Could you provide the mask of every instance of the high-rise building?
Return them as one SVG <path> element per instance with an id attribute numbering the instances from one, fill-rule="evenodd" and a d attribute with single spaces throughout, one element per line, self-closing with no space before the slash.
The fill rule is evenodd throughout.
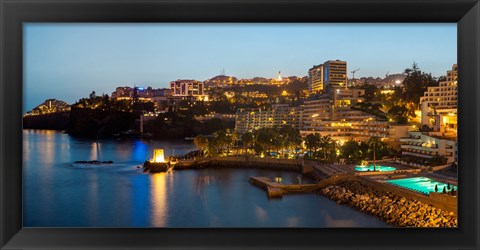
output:
<path id="1" fill-rule="evenodd" d="M 320 92 L 323 91 L 323 65 L 316 65 L 309 69 L 308 74 L 308 88 L 309 92 L 314 93 Z"/>
<path id="2" fill-rule="evenodd" d="M 347 62 L 339 60 L 329 60 L 320 65 L 316 65 L 309 69 L 308 74 L 309 78 L 308 87 L 310 93 L 315 93 L 322 92 L 326 90 L 328 86 L 331 86 L 332 88 L 345 87 L 347 86 Z"/>
<path id="3" fill-rule="evenodd" d="M 335 87 L 346 87 L 347 83 L 347 63 L 346 61 L 334 60 L 329 60 L 323 64 L 323 74 L 324 90 L 325 88 L 326 90 L 327 86 Z"/>
<path id="4" fill-rule="evenodd" d="M 456 64 L 454 64 L 451 70 L 447 71 L 446 80 L 439 82 L 439 86 L 429 87 L 420 100 L 422 115 L 422 125 L 426 125 L 432 128 L 436 131 L 444 133 L 452 133 L 456 134 L 457 130 L 457 115 L 458 103 L 457 82 L 458 68 Z"/>

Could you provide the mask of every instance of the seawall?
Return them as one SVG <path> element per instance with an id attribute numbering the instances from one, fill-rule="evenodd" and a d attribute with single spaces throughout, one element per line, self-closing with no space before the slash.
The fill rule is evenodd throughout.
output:
<path id="1" fill-rule="evenodd" d="M 295 171 L 300 172 L 302 168 L 302 159 L 282 159 L 266 158 L 262 158 L 247 156 L 228 156 L 226 157 L 207 157 L 199 158 L 193 161 L 182 161 L 173 167 L 176 170 L 192 169 L 213 168 L 252 168 L 265 169 L 276 170 Z"/>

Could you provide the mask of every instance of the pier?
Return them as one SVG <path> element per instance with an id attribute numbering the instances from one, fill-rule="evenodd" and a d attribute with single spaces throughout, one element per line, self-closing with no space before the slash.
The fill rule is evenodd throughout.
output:
<path id="1" fill-rule="evenodd" d="M 270 178 L 266 177 L 250 177 L 249 182 L 267 191 L 267 196 L 270 198 L 282 198 L 284 194 L 295 193 L 312 193 L 318 191 L 321 185 L 315 184 L 285 184 L 274 182 Z"/>

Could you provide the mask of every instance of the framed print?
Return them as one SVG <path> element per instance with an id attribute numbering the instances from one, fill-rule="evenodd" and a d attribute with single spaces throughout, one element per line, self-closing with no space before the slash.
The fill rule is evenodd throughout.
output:
<path id="1" fill-rule="evenodd" d="M 478 132 L 479 1 L 362 2 L 216 1 L 14 1 L 2 0 L 2 64 L 0 92 L 1 184 L 1 249 L 46 248 L 284 248 L 288 249 L 431 248 L 478 249 Z"/>

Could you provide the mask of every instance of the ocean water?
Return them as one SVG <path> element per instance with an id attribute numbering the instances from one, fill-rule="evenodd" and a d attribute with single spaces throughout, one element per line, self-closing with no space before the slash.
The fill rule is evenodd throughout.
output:
<path id="1" fill-rule="evenodd" d="M 155 141 L 136 139 L 102 139 L 98 140 L 75 138 L 61 132 L 44 130 L 23 130 L 23 223 L 25 227 L 126 227 L 130 228 L 147 227 L 191 228 L 224 227 L 236 228 L 241 227 L 253 228 L 284 227 L 305 227 L 312 228 L 335 227 L 391 227 L 377 218 L 336 203 L 322 196 L 314 194 L 300 194 L 286 195 L 281 199 L 269 200 L 265 191 L 247 182 L 250 176 L 282 177 L 285 183 L 298 183 L 299 174 L 292 172 L 251 169 L 210 169 L 174 171 L 170 173 L 146 174 L 138 166 L 151 157 L 155 148 L 164 148 L 166 156 L 183 154 L 196 148 L 191 142 L 177 141 Z M 112 165 L 93 166 L 73 164 L 76 160 L 86 160 L 115 161 Z M 302 179 L 302 183 L 307 183 L 308 179 Z"/>

